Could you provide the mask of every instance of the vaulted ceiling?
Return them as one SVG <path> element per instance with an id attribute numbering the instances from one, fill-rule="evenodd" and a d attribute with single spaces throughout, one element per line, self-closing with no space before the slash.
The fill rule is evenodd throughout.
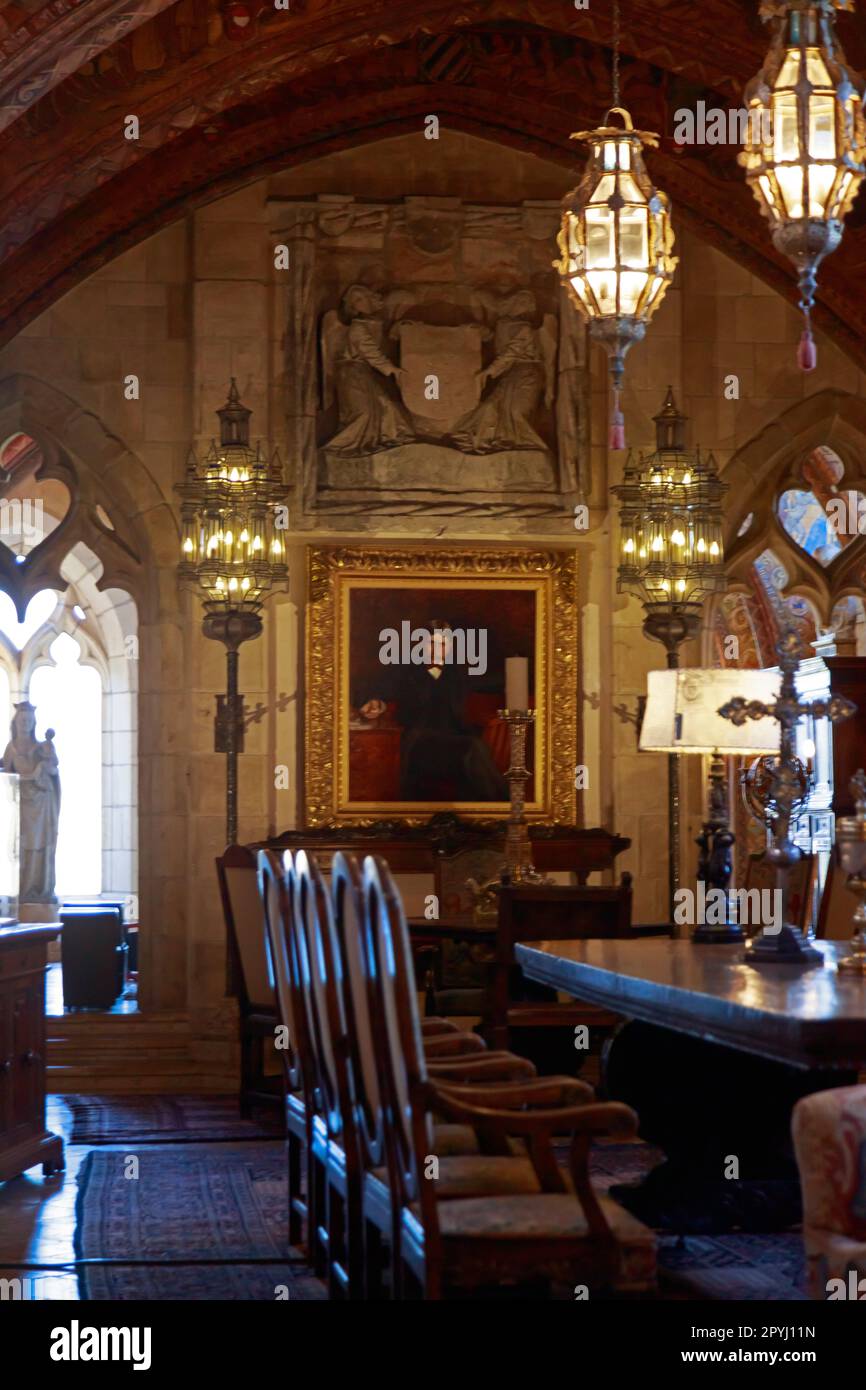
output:
<path id="1" fill-rule="evenodd" d="M 435 112 L 443 124 L 562 163 L 564 192 L 580 160 L 568 134 L 596 123 L 610 102 L 611 0 L 594 0 L 583 10 L 566 0 L 0 0 L 0 341 L 6 340 L 95 268 L 186 210 L 263 175 L 340 149 L 421 128 L 425 114 Z M 662 147 L 650 155 L 650 170 L 674 201 L 675 215 L 794 299 L 792 271 L 775 252 L 730 146 L 679 147 L 673 142 L 674 111 L 703 99 L 711 106 L 737 106 L 768 45 L 756 0 L 622 0 L 623 97 L 640 127 L 662 132 Z M 862 200 L 851 215 L 843 244 L 822 270 L 818 323 L 860 361 L 866 361 L 866 217 Z M 850 63 L 866 70 L 866 18 L 845 15 L 838 24 Z M 125 139 L 124 121 L 131 114 L 139 120 L 140 139 Z"/>

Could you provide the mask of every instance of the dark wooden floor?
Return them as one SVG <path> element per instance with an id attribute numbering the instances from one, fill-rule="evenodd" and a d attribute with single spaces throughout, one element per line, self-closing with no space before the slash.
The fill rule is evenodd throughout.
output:
<path id="1" fill-rule="evenodd" d="M 89 1149 L 86 1145 L 70 1145 L 66 1142 L 66 1173 L 43 1179 L 40 1166 L 0 1186 L 0 1278 L 21 1278 L 26 1297 L 42 1300 L 78 1300 L 78 1282 L 74 1269 L 52 1271 L 23 1269 L 12 1266 L 22 1263 L 61 1265 L 74 1259 L 73 1242 L 78 1169 Z M 67 1139 L 72 1124 L 69 1112 L 60 1096 L 49 1096 L 47 1102 L 47 1126 Z"/>
<path id="2" fill-rule="evenodd" d="M 23 1298 L 44 1301 L 79 1300 L 78 1279 L 73 1265 L 77 1176 L 80 1166 L 93 1146 L 86 1144 L 70 1144 L 71 1116 L 62 1095 L 49 1095 L 47 1099 L 47 1126 L 65 1138 L 66 1171 L 49 1178 L 43 1178 L 41 1167 L 35 1167 L 19 1177 L 0 1185 L 0 1280 L 21 1279 Z M 209 1149 L 249 1151 L 249 1144 L 228 1142 L 208 1145 Z M 99 1145 L 100 1151 L 113 1150 L 129 1152 L 130 1144 Z M 49 1269 L 20 1268 L 21 1264 L 60 1267 Z M 13 1296 L 7 1291 L 0 1298 Z"/>

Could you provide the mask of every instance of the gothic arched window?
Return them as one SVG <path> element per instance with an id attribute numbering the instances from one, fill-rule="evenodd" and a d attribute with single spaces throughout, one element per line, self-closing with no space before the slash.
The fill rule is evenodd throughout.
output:
<path id="1" fill-rule="evenodd" d="M 123 898 L 129 917 L 137 916 L 137 630 L 136 604 L 125 590 L 99 588 L 105 566 L 75 525 L 67 530 L 74 479 L 57 476 L 68 467 L 46 458 L 40 444 L 21 431 L 0 444 L 0 718 L 8 729 L 15 704 L 28 699 L 36 708 L 38 738 L 52 728 L 60 766 L 61 796 L 56 863 L 56 891 L 60 898 L 107 896 Z M 88 535 L 114 534 L 113 522 L 99 503 L 92 510 Z M 36 589 L 27 579 L 34 565 L 48 582 Z M 54 558 L 51 564 L 41 562 L 43 542 Z"/>

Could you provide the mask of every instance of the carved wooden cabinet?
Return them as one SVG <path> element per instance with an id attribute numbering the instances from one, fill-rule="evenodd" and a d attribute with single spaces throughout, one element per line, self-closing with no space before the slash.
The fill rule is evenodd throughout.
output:
<path id="1" fill-rule="evenodd" d="M 41 1162 L 45 1176 L 64 1166 L 63 1140 L 45 1129 L 45 976 L 47 943 L 59 935 L 59 925 L 13 924 L 0 928 L 0 1181 L 5 1181 Z"/>
<path id="2" fill-rule="evenodd" d="M 853 775 L 866 765 L 866 657 L 848 656 L 825 657 L 825 662 L 830 672 L 831 693 L 852 700 L 857 707 L 857 713 L 851 718 L 833 726 L 833 771 L 834 781 L 833 810 L 837 816 L 853 815 L 855 811 L 854 801 L 849 784 Z"/>

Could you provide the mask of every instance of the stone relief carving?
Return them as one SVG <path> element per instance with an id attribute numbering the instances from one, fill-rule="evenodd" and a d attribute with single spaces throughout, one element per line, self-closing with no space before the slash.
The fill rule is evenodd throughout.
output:
<path id="1" fill-rule="evenodd" d="M 410 442 L 434 441 L 467 454 L 487 454 L 512 450 L 531 450 L 547 454 L 550 448 L 531 423 L 542 401 L 548 412 L 553 405 L 557 334 L 555 315 L 539 316 L 535 294 L 528 289 L 502 295 L 478 290 L 465 305 L 442 303 L 441 289 L 433 287 L 438 299 L 415 304 L 418 294 L 402 288 L 386 294 L 360 283 L 346 289 L 339 309 L 326 312 L 322 324 L 323 402 L 326 406 L 336 398 L 340 429 L 323 443 L 327 453 L 360 458 Z M 435 314 L 449 308 L 456 315 L 472 315 L 464 323 L 440 324 L 420 317 L 432 308 Z M 482 366 L 482 344 L 492 342 L 493 358 Z M 399 364 L 388 355 L 385 338 L 399 347 Z"/>
<path id="2" fill-rule="evenodd" d="M 499 301 L 487 294 L 477 296 L 495 323 L 493 335 L 495 356 L 488 366 L 476 373 L 481 389 L 489 382 L 493 385 L 477 407 L 458 421 L 451 435 L 454 444 L 465 453 L 487 453 L 515 448 L 547 451 L 547 446 L 530 423 L 542 398 L 548 410 L 553 404 L 553 370 L 556 353 L 556 321 L 552 314 L 545 315 L 539 330 L 532 326 L 537 310 L 535 295 L 530 291 L 520 291 Z"/>
<path id="3" fill-rule="evenodd" d="M 340 429 L 325 445 L 330 452 L 350 456 L 364 456 L 413 440 L 416 436 L 411 417 L 389 388 L 388 379 L 398 378 L 402 370 L 384 354 L 382 344 L 385 304 L 381 293 L 363 285 L 351 285 L 342 297 L 341 312 L 326 313 L 322 331 L 325 401 L 329 401 L 332 382 L 336 392 Z"/>
<path id="4" fill-rule="evenodd" d="M 558 217 L 558 204 L 537 202 L 501 207 L 464 204 L 452 197 L 409 197 L 386 205 L 330 193 L 313 200 L 279 199 L 282 232 L 291 249 L 286 350 L 287 417 L 296 424 L 298 477 L 305 513 L 325 506 L 361 516 L 368 507 L 392 518 L 432 506 L 446 514 L 451 503 L 485 514 L 549 516 L 562 526 L 574 522 L 565 500 L 583 495 L 586 488 L 588 373 L 584 326 L 565 313 L 548 252 Z M 306 231 L 302 242 L 288 232 L 302 219 Z M 310 334 L 320 350 L 309 353 Z"/>

